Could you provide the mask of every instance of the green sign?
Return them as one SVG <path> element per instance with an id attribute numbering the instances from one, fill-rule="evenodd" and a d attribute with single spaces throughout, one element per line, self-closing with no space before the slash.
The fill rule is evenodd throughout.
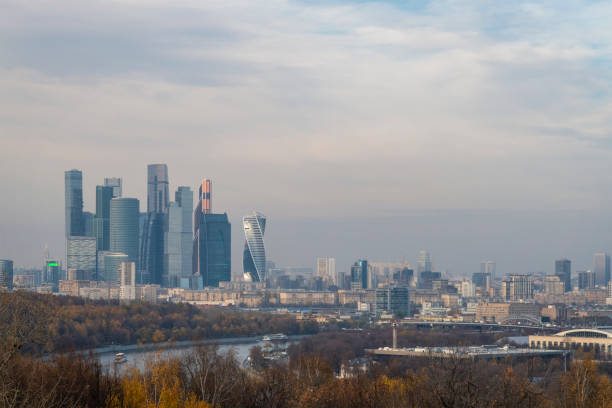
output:
<path id="1" fill-rule="evenodd" d="M 49 266 L 53 266 L 57 267 L 59 265 L 55 262 L 50 262 L 46 265 Z"/>

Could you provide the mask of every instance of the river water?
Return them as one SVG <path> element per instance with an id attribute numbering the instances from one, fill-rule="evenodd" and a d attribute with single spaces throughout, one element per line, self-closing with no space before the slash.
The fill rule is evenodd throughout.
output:
<path id="1" fill-rule="evenodd" d="M 123 369 L 127 366 L 142 369 L 145 365 L 145 361 L 154 361 L 157 359 L 166 359 L 174 357 L 181 357 L 192 351 L 195 346 L 195 342 L 180 342 L 178 343 L 168 343 L 160 345 L 149 344 L 140 346 L 136 345 L 124 346 L 112 346 L 99 348 L 93 350 L 94 354 L 98 356 L 103 367 L 110 369 L 115 368 L 113 363 L 116 353 L 123 352 L 129 363 L 118 366 Z M 208 340 L 202 343 L 218 344 L 218 352 L 223 353 L 233 350 L 239 363 L 241 363 L 248 357 L 251 347 L 258 345 L 263 348 L 266 343 L 261 340 L 261 337 L 248 337 L 244 338 L 235 338 Z M 297 343 L 305 336 L 301 335 L 297 336 L 289 336 L 289 340 L 286 345 Z"/>

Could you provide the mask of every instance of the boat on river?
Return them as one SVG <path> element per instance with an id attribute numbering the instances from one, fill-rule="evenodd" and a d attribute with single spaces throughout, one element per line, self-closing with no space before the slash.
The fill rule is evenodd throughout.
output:
<path id="1" fill-rule="evenodd" d="M 124 353 L 120 353 L 122 352 L 118 353 L 117 353 L 114 358 L 113 363 L 117 365 L 127 363 L 127 358 Z"/>
<path id="2" fill-rule="evenodd" d="M 288 336 L 284 334 L 280 333 L 276 334 L 272 334 L 263 336 L 263 341 L 268 341 L 266 342 L 273 341 L 279 342 L 282 341 L 286 341 L 288 340 Z"/>

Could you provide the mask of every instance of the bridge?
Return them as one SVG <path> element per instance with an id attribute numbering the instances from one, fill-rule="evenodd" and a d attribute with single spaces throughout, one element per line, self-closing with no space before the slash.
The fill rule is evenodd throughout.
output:
<path id="1" fill-rule="evenodd" d="M 415 326 L 419 328 L 431 328 L 435 327 L 448 328 L 470 328 L 480 330 L 487 330 L 492 331 L 501 330 L 524 329 L 536 329 L 541 331 L 552 332 L 558 331 L 559 327 L 547 327 L 536 321 L 535 319 L 523 316 L 518 319 L 507 318 L 501 323 L 466 322 L 442 321 L 407 320 L 405 320 L 397 323 L 403 326 Z M 522 322 L 529 322 L 527 324 Z"/>

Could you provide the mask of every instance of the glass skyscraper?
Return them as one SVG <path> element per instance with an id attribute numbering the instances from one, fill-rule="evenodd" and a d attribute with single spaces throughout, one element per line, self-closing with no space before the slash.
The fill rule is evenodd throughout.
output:
<path id="1" fill-rule="evenodd" d="M 231 281 L 231 225 L 226 214 L 213 214 L 211 206 L 210 180 L 203 180 L 199 190 L 199 196 L 198 203 L 194 211 L 194 231 L 192 261 L 192 268 L 193 276 L 192 287 L 197 288 L 204 286 L 218 286 L 220 281 Z"/>
<path id="2" fill-rule="evenodd" d="M 136 262 L 138 268 L 139 206 L 139 200 L 134 198 L 112 198 L 110 206 L 110 251 L 123 253 L 127 255 L 129 261 Z"/>
<path id="3" fill-rule="evenodd" d="M 96 279 L 97 259 L 97 241 L 95 237 L 79 236 L 72 236 L 67 239 L 67 268 L 68 270 L 72 269 L 84 271 L 85 276 L 89 279 Z"/>
<path id="4" fill-rule="evenodd" d="M 266 258 L 264 240 L 264 236 L 266 225 L 266 217 L 260 213 L 254 212 L 254 213 L 243 217 L 243 228 L 245 236 L 245 243 L 243 255 L 243 266 L 244 274 L 246 279 L 255 282 L 264 282 L 265 276 Z"/>
<path id="5" fill-rule="evenodd" d="M 193 193 L 189 187 L 180 186 L 175 194 L 175 201 L 169 204 L 166 220 L 164 246 L 164 271 L 163 284 L 170 287 L 179 287 L 181 278 L 188 278 L 192 273 L 192 253 L 193 249 L 192 242 L 192 229 Z"/>
<path id="6" fill-rule="evenodd" d="M 13 286 L 13 260 L 8 260 L 0 259 L 0 289 L 11 290 Z"/>
<path id="7" fill-rule="evenodd" d="M 147 213 L 165 213 L 168 206 L 169 198 L 169 191 L 168 170 L 166 164 L 151 164 L 147 166 Z"/>
<path id="8" fill-rule="evenodd" d="M 111 187 L 112 189 L 112 198 L 117 198 L 122 196 L 122 179 L 120 178 L 113 177 L 111 178 L 105 178 L 104 181 L 104 186 L 107 187 Z"/>
<path id="9" fill-rule="evenodd" d="M 594 258 L 593 272 L 595 275 L 595 285 L 606 286 L 610 280 L 610 255 L 607 253 L 595 253 Z"/>
<path id="10" fill-rule="evenodd" d="M 65 233 L 66 237 L 73 236 L 82 236 L 84 233 L 83 205 L 82 171 L 74 169 L 73 170 L 65 171 Z"/>
<path id="11" fill-rule="evenodd" d="M 368 264 L 367 260 L 358 260 L 351 268 L 351 290 L 360 289 L 368 289 Z"/>
<path id="12" fill-rule="evenodd" d="M 96 212 L 94 220 L 94 232 L 97 239 L 97 249 L 101 251 L 107 251 L 110 247 L 110 203 L 113 197 L 113 187 L 109 186 L 96 186 Z"/>
<path id="13" fill-rule="evenodd" d="M 568 259 L 560 259 L 555 261 L 555 275 L 559 277 L 560 281 L 564 283 L 564 292 L 568 292 L 572 290 L 571 283 L 571 261 Z"/>

